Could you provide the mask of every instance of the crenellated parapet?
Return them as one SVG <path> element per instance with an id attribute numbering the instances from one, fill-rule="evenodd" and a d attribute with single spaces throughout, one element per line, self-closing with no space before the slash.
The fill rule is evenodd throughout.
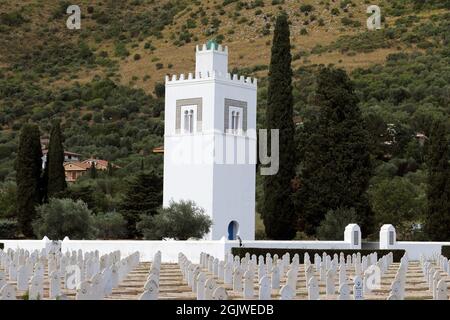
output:
<path id="1" fill-rule="evenodd" d="M 214 52 L 219 53 L 228 54 L 228 46 L 223 46 L 220 44 L 219 44 L 216 46 L 215 44 L 210 46 L 210 48 L 208 48 L 207 44 L 202 44 L 204 45 L 196 45 L 196 51 L 197 53 L 202 52 Z"/>
<path id="2" fill-rule="evenodd" d="M 250 77 L 246 77 L 242 75 L 226 73 L 226 74 L 214 71 L 210 72 L 200 72 L 176 75 L 175 74 L 170 76 L 166 74 L 165 80 L 166 84 L 185 83 L 189 81 L 213 80 L 217 79 L 218 80 L 227 81 L 239 85 L 244 85 L 248 86 L 257 87 L 257 79 Z"/>

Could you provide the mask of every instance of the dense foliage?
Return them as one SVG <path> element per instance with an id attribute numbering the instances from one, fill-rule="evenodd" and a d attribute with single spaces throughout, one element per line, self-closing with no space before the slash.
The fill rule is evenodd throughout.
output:
<path id="1" fill-rule="evenodd" d="M 136 237 L 140 235 L 137 226 L 137 224 L 142 217 L 149 217 L 155 215 L 162 202 L 162 178 L 154 172 L 143 171 L 139 173 L 129 181 L 122 200 L 120 203 L 119 208 L 127 223 L 127 236 L 130 238 Z"/>
<path id="2" fill-rule="evenodd" d="M 430 137 L 429 155 L 428 160 L 429 169 L 428 176 L 428 188 L 427 192 L 428 204 L 426 212 L 425 231 L 429 239 L 436 241 L 447 241 L 450 237 L 450 167 L 449 139 L 447 137 L 448 129 L 445 123 L 441 121 L 434 123 Z"/>
<path id="3" fill-rule="evenodd" d="M 89 210 L 86 204 L 81 201 L 75 201 L 68 199 L 57 199 L 53 198 L 47 203 L 37 207 L 38 218 L 34 221 L 33 226 L 34 232 L 38 238 L 42 238 L 46 236 L 54 240 L 62 240 L 66 235 L 71 239 L 89 239 L 93 238 L 95 234 L 95 230 L 93 226 L 93 219 L 91 210 Z"/>
<path id="4" fill-rule="evenodd" d="M 36 215 L 35 206 L 42 202 L 42 154 L 39 129 L 36 125 L 27 124 L 22 127 L 17 155 L 18 155 L 15 165 L 17 190 L 16 199 L 16 212 L 20 230 L 27 237 L 33 236 L 33 232 L 31 224 Z"/>
<path id="5" fill-rule="evenodd" d="M 271 129 L 279 130 L 279 141 L 268 139 L 268 145 L 279 143 L 279 167 L 277 173 L 264 176 L 264 198 L 262 216 L 264 222 L 266 233 L 272 239 L 292 239 L 296 234 L 294 208 L 292 198 L 292 182 L 295 176 L 296 158 L 294 136 L 295 130 L 293 120 L 292 71 L 291 67 L 290 34 L 287 15 L 281 14 L 277 19 L 275 27 L 269 72 L 266 118 L 266 128 L 270 134 Z"/>
<path id="6" fill-rule="evenodd" d="M 316 116 L 308 120 L 300 131 L 300 155 L 302 167 L 299 175 L 300 187 L 296 194 L 296 200 L 301 222 L 307 234 L 315 234 L 317 228 L 327 212 L 341 208 L 354 208 L 357 216 L 355 223 L 359 223 L 367 235 L 373 223 L 371 210 L 366 192 L 372 172 L 372 165 L 370 157 L 368 133 L 364 126 L 360 109 L 357 105 L 358 101 L 349 78 L 343 70 L 324 68 L 319 73 L 317 79 L 317 88 L 315 94 Z"/>
<path id="7" fill-rule="evenodd" d="M 145 239 L 156 240 L 160 240 L 164 238 L 172 238 L 182 240 L 186 240 L 190 238 L 194 238 L 201 239 L 208 233 L 212 225 L 212 221 L 210 217 L 205 214 L 204 210 L 191 201 L 187 201 L 173 202 L 172 200 L 168 207 L 159 209 L 156 215 L 143 215 L 141 220 L 138 225 L 138 229 L 143 233 Z"/>
<path id="8" fill-rule="evenodd" d="M 47 158 L 45 165 L 44 174 L 44 184 L 46 188 L 44 196 L 45 198 L 49 198 L 54 196 L 65 191 L 67 187 L 65 172 L 63 164 L 65 160 L 64 155 L 63 139 L 61 131 L 59 122 L 54 122 L 51 129 L 50 136 Z"/>

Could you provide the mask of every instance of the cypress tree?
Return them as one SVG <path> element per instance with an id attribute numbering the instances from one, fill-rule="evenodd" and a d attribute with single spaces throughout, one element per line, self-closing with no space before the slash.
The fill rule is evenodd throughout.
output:
<path id="1" fill-rule="evenodd" d="M 152 171 L 141 171 L 129 181 L 124 195 L 119 206 L 120 213 L 123 215 L 127 222 L 127 233 L 129 238 L 135 238 L 140 236 L 140 234 L 137 230 L 136 225 L 140 220 L 141 216 L 153 215 L 157 213 L 157 209 L 162 205 L 162 186 L 163 188 L 162 178 Z"/>
<path id="2" fill-rule="evenodd" d="M 110 161 L 109 160 L 107 167 L 107 174 L 110 178 L 111 177 L 114 175 L 114 169 Z"/>
<path id="3" fill-rule="evenodd" d="M 46 168 L 47 184 L 46 182 L 47 194 L 48 198 L 52 197 L 63 192 L 67 189 L 67 185 L 65 177 L 64 162 L 64 155 L 63 140 L 59 121 L 55 121 L 52 126 L 50 137 L 47 159 Z"/>
<path id="4" fill-rule="evenodd" d="M 300 214 L 300 223 L 308 235 L 313 235 L 327 212 L 341 208 L 355 209 L 358 220 L 354 222 L 359 224 L 366 235 L 371 232 L 372 218 L 372 212 L 369 205 L 367 191 L 372 172 L 368 132 L 365 128 L 357 97 L 354 92 L 353 85 L 344 70 L 328 68 L 323 68 L 319 73 L 317 79 L 316 96 L 317 116 L 305 122 L 302 137 L 301 155 L 302 169 L 300 175 L 300 187 L 296 194 L 296 204 Z"/>
<path id="5" fill-rule="evenodd" d="M 91 166 L 89 170 L 89 175 L 91 179 L 96 179 L 97 177 L 97 171 L 96 167 L 95 162 L 92 162 Z"/>
<path id="6" fill-rule="evenodd" d="M 41 177 L 42 169 L 42 153 L 39 128 L 35 125 L 29 124 L 25 124 L 22 128 L 19 139 L 19 144 L 15 163 L 17 192 L 17 218 L 20 229 L 24 236 L 29 237 L 33 237 L 32 222 L 36 215 L 35 206 L 41 204 L 42 195 L 41 191 L 42 183 Z"/>
<path id="7" fill-rule="evenodd" d="M 428 200 L 425 224 L 425 232 L 429 239 L 435 241 L 450 241 L 450 176 L 449 153 L 449 141 L 446 136 L 448 132 L 444 121 L 438 121 L 433 124 L 430 136 L 428 148 L 428 165 L 429 169 L 428 176 L 428 185 L 427 196 Z"/>
<path id="8" fill-rule="evenodd" d="M 296 157 L 294 138 L 295 129 L 293 121 L 292 71 L 291 67 L 290 34 L 287 14 L 280 14 L 277 19 L 274 33 L 269 74 L 268 99 L 266 113 L 266 130 L 279 129 L 279 170 L 277 174 L 264 176 L 264 194 L 262 214 L 267 236 L 273 239 L 292 239 L 296 232 L 294 207 L 292 200 L 292 182 L 295 176 Z"/>

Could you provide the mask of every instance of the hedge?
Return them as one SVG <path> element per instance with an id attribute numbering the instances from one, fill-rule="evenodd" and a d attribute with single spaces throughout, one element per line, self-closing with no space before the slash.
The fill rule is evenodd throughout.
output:
<path id="1" fill-rule="evenodd" d="M 0 239 L 15 239 L 18 231 L 18 226 L 17 221 L 13 220 L 5 219 L 0 219 Z"/>
<path id="2" fill-rule="evenodd" d="M 441 249 L 441 255 L 442 255 L 447 258 L 450 259 L 450 246 L 446 245 L 443 245 Z"/>
<path id="3" fill-rule="evenodd" d="M 322 255 L 324 251 L 329 255 L 339 254 L 342 252 L 345 256 L 360 252 L 362 256 L 377 252 L 378 256 L 380 257 L 387 254 L 392 251 L 393 255 L 393 262 L 400 262 L 400 260 L 405 253 L 405 250 L 399 249 L 392 250 L 378 249 L 377 250 L 365 249 L 358 250 L 354 249 L 295 249 L 261 248 L 254 248 L 236 247 L 231 249 L 232 254 L 240 257 L 244 257 L 247 252 L 251 255 L 255 254 L 257 256 L 263 255 L 264 256 L 269 252 L 272 256 L 276 254 L 280 257 L 286 253 L 289 253 L 292 258 L 295 254 L 299 254 L 300 259 L 300 263 L 303 263 L 304 254 L 307 252 L 312 259 L 316 253 Z"/>

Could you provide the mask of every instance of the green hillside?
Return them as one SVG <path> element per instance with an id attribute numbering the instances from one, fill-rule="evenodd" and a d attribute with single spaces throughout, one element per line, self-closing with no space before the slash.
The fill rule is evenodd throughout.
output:
<path id="1" fill-rule="evenodd" d="M 258 77 L 258 125 L 263 125 L 267 90 L 266 76 L 268 68 L 274 19 L 280 10 L 289 13 L 291 25 L 296 123 L 301 123 L 314 116 L 314 99 L 315 73 L 320 65 L 330 64 L 346 69 L 354 83 L 372 140 L 373 157 L 377 165 L 371 191 L 388 178 L 398 177 L 409 188 L 420 206 L 424 207 L 425 178 L 424 151 L 417 134 L 428 136 L 431 122 L 436 118 L 450 119 L 450 0 L 392 0 L 374 1 L 352 0 L 240 0 L 126 0 L 78 1 L 82 11 L 82 30 L 67 30 L 66 25 L 68 1 L 25 0 L 21 1 L 0 0 L 0 179 L 1 183 L 0 216 L 12 216 L 14 210 L 7 197 L 13 193 L 14 169 L 19 130 L 25 122 L 38 123 L 43 137 L 48 137 L 51 119 L 61 118 L 66 149 L 87 157 L 94 156 L 111 161 L 121 167 L 114 177 L 101 177 L 95 181 L 85 177 L 78 183 L 92 185 L 97 191 L 97 205 L 100 211 L 114 211 L 123 192 L 123 179 L 138 171 L 143 160 L 146 169 L 154 168 L 162 174 L 162 155 L 152 153 L 152 149 L 163 144 L 164 75 L 191 72 L 194 66 L 194 46 L 213 38 L 229 46 L 231 67 L 234 72 Z M 366 25 L 366 8 L 371 4 L 378 4 L 382 11 L 382 30 L 368 31 Z M 417 212 L 407 223 L 420 222 L 421 212 Z M 258 176 L 258 200 L 262 194 Z M 409 227 L 405 227 L 404 237 L 409 237 Z"/>

